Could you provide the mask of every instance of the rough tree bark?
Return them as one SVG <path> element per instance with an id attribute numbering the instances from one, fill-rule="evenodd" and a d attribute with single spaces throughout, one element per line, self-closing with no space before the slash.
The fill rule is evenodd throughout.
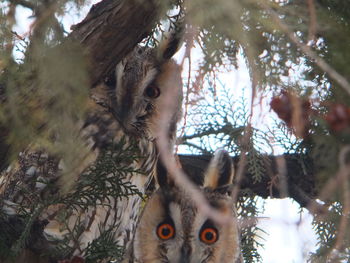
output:
<path id="1" fill-rule="evenodd" d="M 73 30 L 69 37 L 80 42 L 85 49 L 91 65 L 91 81 L 92 85 L 96 84 L 109 74 L 119 61 L 127 54 L 144 38 L 150 34 L 155 22 L 159 20 L 163 10 L 162 8 L 166 1 L 150 0 L 145 1 L 141 0 L 104 0 L 97 4 L 93 5 L 85 19 L 78 24 L 72 27 Z"/>

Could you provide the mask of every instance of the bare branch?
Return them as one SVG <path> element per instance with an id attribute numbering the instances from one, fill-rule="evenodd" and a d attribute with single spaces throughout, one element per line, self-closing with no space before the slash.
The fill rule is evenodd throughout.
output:
<path id="1" fill-rule="evenodd" d="M 219 224 L 223 225 L 231 221 L 231 216 L 223 213 L 213 208 L 208 202 L 201 191 L 197 187 L 188 177 L 184 172 L 178 165 L 170 147 L 168 137 L 168 125 L 172 115 L 172 113 L 176 108 L 176 104 L 177 102 L 173 99 L 178 91 L 175 89 L 169 89 L 169 93 L 164 94 L 166 102 L 164 106 L 160 111 L 161 112 L 159 125 L 159 129 L 157 137 L 157 145 L 160 155 L 161 160 L 175 183 L 177 185 L 190 195 L 199 211 L 201 211 L 203 214 Z M 169 77 L 167 85 L 171 85 L 173 82 L 170 75 Z"/>
<path id="2" fill-rule="evenodd" d="M 315 40 L 315 38 L 317 27 L 317 20 L 315 7 L 314 0 L 308 0 L 308 6 L 310 17 L 309 31 L 308 36 L 308 40 L 311 41 Z"/>
<path id="3" fill-rule="evenodd" d="M 350 204 L 349 181 L 349 166 L 347 163 L 346 159 L 348 155 L 350 152 L 350 146 L 345 146 L 341 151 L 339 155 L 340 158 L 339 163 L 340 163 L 339 176 L 341 178 L 341 182 L 343 193 L 343 212 L 341 217 L 339 226 L 338 230 L 338 234 L 336 237 L 336 243 L 335 241 L 334 249 L 338 251 L 342 251 L 344 249 L 343 244 L 344 239 L 347 232 L 347 226 L 349 221 L 348 218 L 350 214 Z"/>
<path id="4" fill-rule="evenodd" d="M 237 183 L 237 176 L 234 180 L 234 184 L 239 184 L 239 190 L 248 190 L 257 195 L 263 198 L 271 197 L 272 198 L 278 198 L 285 197 L 286 193 L 303 207 L 312 206 L 314 212 L 318 213 L 319 211 L 324 210 L 324 207 L 318 203 L 314 201 L 318 196 L 314 183 L 314 172 L 312 162 L 309 158 L 304 160 L 308 165 L 305 170 L 300 160 L 303 156 L 295 154 L 285 154 L 282 156 L 269 156 L 269 160 L 265 164 L 265 169 L 267 172 L 263 178 L 259 182 L 255 182 L 251 174 L 247 171 L 247 167 L 241 166 L 241 172 L 239 171 L 242 175 L 241 181 Z M 179 155 L 179 158 L 182 168 L 192 181 L 198 184 L 202 183 L 202 177 L 206 169 L 212 155 L 207 155 Z M 278 166 L 276 158 L 284 158 L 286 167 L 285 184 L 286 190 L 280 189 L 280 184 L 270 184 L 271 180 L 278 174 Z M 238 157 L 232 157 L 235 167 L 240 167 L 239 162 L 245 156 L 240 156 L 240 160 Z M 240 195 L 245 191 L 236 193 Z M 245 162 L 244 158 L 241 162 Z"/>

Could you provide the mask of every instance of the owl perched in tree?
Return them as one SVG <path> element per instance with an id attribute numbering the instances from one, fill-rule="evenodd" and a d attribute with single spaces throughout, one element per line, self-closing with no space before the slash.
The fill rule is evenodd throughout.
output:
<path id="1" fill-rule="evenodd" d="M 224 225 L 219 225 L 199 211 L 189 195 L 170 181 L 164 168 L 160 163 L 157 176 L 160 187 L 149 199 L 141 215 L 133 242 L 130 258 L 125 259 L 124 263 L 178 263 L 182 262 L 191 263 L 235 263 L 240 262 L 240 255 L 239 236 L 234 205 L 230 192 L 233 174 L 233 167 L 231 159 L 226 151 L 221 150 L 216 152 L 210 163 L 204 179 L 204 185 L 201 190 L 210 205 L 223 213 L 232 217 L 229 223 Z"/>
<path id="2" fill-rule="evenodd" d="M 81 130 L 81 135 L 90 146 L 92 154 L 78 171 L 87 171 L 90 165 L 104 152 L 110 153 L 112 157 L 127 153 L 133 147 L 135 155 L 127 161 L 122 160 L 117 164 L 127 172 L 122 182 L 134 185 L 140 194 L 144 193 L 148 183 L 153 175 L 158 154 L 155 145 L 159 128 L 159 120 L 165 107 L 171 107 L 173 114 L 167 124 L 170 146 L 175 138 L 176 124 L 181 116 L 182 86 L 180 68 L 171 57 L 176 51 L 179 40 L 174 38 L 169 38 L 167 44 L 157 49 L 142 46 L 138 46 L 117 65 L 114 76 L 91 90 L 91 101 L 85 122 Z M 75 255 L 84 255 L 86 248 L 105 230 L 113 229 L 114 239 L 119 246 L 127 246 L 133 235 L 135 224 L 138 218 L 141 199 L 140 195 L 116 198 L 112 195 L 97 196 L 94 201 L 76 200 L 79 204 L 68 209 L 66 204 L 59 201 L 59 188 L 56 184 L 64 170 L 64 166 L 57 157 L 48 155 L 44 150 L 29 150 L 21 153 L 17 162 L 0 174 L 0 204 L 3 211 L 12 217 L 18 214 L 19 204 L 31 213 L 38 213 L 34 219 L 42 223 L 43 234 L 37 239 L 61 240 L 70 235 L 74 234 L 70 247 Z M 36 242 L 34 238 L 32 243 L 26 246 L 38 253 L 47 252 L 47 243 L 41 241 Z M 114 182 L 109 180 L 113 175 L 104 173 L 105 180 L 101 180 L 107 189 Z M 53 199 L 38 210 L 33 210 L 34 204 Z M 82 183 L 79 191 L 83 192 L 94 187 L 93 183 L 89 185 Z M 122 145 L 115 155 L 110 150 L 114 144 Z M 66 196 L 80 196 L 74 190 Z M 169 95 L 173 100 L 169 103 L 166 99 Z M 81 208 L 81 202 L 86 202 L 85 208 Z M 85 178 L 81 175 L 77 184 Z"/>

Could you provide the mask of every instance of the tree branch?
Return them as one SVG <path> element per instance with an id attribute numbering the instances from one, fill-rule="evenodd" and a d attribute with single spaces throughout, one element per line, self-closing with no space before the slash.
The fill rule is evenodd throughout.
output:
<path id="1" fill-rule="evenodd" d="M 287 192 L 289 196 L 299 203 L 303 207 L 307 207 L 310 202 L 317 196 L 317 192 L 315 188 L 314 175 L 314 168 L 311 160 L 303 156 L 296 154 L 286 154 L 281 156 L 285 158 L 287 174 L 286 173 L 287 187 Z M 277 170 L 276 159 L 281 157 L 273 156 L 267 157 L 270 161 L 265 163 L 265 170 L 267 172 L 260 182 L 254 182 L 253 176 L 246 171 L 240 185 L 240 190 L 248 190 L 263 198 L 271 197 L 274 198 L 279 198 L 284 197 L 285 193 L 279 188 L 279 184 L 272 184 L 273 180 L 277 175 Z M 202 183 L 202 176 L 209 162 L 211 155 L 180 155 L 179 158 L 184 170 L 193 181 L 198 184 Z M 233 160 L 236 166 L 239 161 L 237 157 L 233 157 Z M 307 166 L 302 165 L 307 163 Z"/>
<path id="2" fill-rule="evenodd" d="M 153 27 L 159 18 L 162 11 L 162 6 L 158 0 L 104 0 L 97 4 L 93 5 L 85 19 L 78 24 L 72 27 L 73 30 L 69 38 L 79 41 L 86 50 L 87 55 L 90 59 L 91 71 L 91 83 L 94 85 L 108 76 L 117 63 L 134 48 L 137 43 L 150 34 Z"/>

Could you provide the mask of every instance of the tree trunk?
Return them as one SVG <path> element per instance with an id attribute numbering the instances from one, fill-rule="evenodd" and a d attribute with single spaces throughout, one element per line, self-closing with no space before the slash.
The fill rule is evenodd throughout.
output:
<path id="1" fill-rule="evenodd" d="M 73 30 L 69 37 L 70 38 L 80 42 L 86 49 L 87 56 L 89 57 L 91 72 L 91 82 L 93 86 L 100 81 L 111 72 L 118 62 L 136 46 L 140 41 L 151 33 L 156 21 L 158 21 L 162 12 L 164 4 L 157 0 L 104 0 L 97 4 L 93 5 L 85 19 L 78 24 L 72 27 Z"/>

